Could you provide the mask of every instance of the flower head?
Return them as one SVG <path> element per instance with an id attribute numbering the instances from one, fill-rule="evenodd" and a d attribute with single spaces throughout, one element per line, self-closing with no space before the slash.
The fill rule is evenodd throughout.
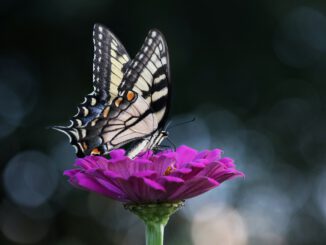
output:
<path id="1" fill-rule="evenodd" d="M 78 159 L 75 164 L 78 168 L 65 171 L 65 175 L 69 177 L 70 182 L 74 185 L 83 189 L 99 193 L 110 198 L 126 203 L 150 203 L 173 202 L 182 200 L 194 197 L 220 185 L 224 181 L 239 176 L 243 176 L 243 173 L 235 169 L 232 158 L 221 157 L 222 151 L 218 149 L 199 152 L 186 146 L 181 146 L 174 151 L 165 151 L 154 154 L 151 150 L 133 159 L 131 159 L 125 155 L 125 151 L 121 149 L 113 150 L 110 154 L 110 159 L 98 156 L 88 156 Z"/>

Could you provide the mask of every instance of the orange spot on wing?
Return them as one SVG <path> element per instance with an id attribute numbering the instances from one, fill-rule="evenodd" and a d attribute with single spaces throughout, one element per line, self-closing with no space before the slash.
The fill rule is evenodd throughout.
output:
<path id="1" fill-rule="evenodd" d="M 128 91 L 127 95 L 127 99 L 128 101 L 132 101 L 135 97 L 135 93 L 132 91 Z"/>
<path id="2" fill-rule="evenodd" d="M 110 107 L 106 107 L 103 111 L 103 117 L 107 118 L 109 114 Z"/>
<path id="3" fill-rule="evenodd" d="M 88 146 L 85 141 L 84 143 L 83 141 L 82 146 L 84 150 L 87 150 Z"/>
<path id="4" fill-rule="evenodd" d="M 98 148 L 94 148 L 91 152 L 91 155 L 100 155 L 101 153 L 99 149 Z"/>
<path id="5" fill-rule="evenodd" d="M 91 121 L 91 126 L 95 126 L 97 122 L 99 119 L 97 118 Z"/>
<path id="6" fill-rule="evenodd" d="M 116 107 L 119 107 L 123 100 L 124 99 L 120 97 L 116 99 L 114 103 L 115 103 Z"/>

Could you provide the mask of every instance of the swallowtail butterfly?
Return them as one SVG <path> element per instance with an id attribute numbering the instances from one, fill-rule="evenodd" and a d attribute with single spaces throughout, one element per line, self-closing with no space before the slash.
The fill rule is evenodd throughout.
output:
<path id="1" fill-rule="evenodd" d="M 93 31 L 94 54 L 93 63 L 93 92 L 87 95 L 82 103 L 78 107 L 78 113 L 70 120 L 71 126 L 57 126 L 53 128 L 64 133 L 70 138 L 70 143 L 76 148 L 77 156 L 82 157 L 86 155 L 104 155 L 116 148 L 127 148 L 128 157 L 134 157 L 142 151 L 157 147 L 168 134 L 164 129 L 166 123 L 170 100 L 170 75 L 168 50 L 166 42 L 161 32 L 155 29 L 150 30 L 140 50 L 131 60 L 125 48 L 112 32 L 102 25 L 95 23 Z"/>

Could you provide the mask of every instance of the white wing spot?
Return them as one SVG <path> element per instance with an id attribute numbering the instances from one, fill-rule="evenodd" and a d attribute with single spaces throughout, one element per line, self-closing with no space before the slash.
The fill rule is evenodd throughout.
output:
<path id="1" fill-rule="evenodd" d="M 95 98 L 91 98 L 91 106 L 97 105 L 96 104 L 96 99 Z"/>
<path id="2" fill-rule="evenodd" d="M 162 43 L 160 43 L 159 46 L 160 51 L 164 50 L 163 49 Z"/>
<path id="3" fill-rule="evenodd" d="M 156 84 L 165 79 L 166 79 L 166 75 L 165 74 L 161 74 L 160 76 L 154 79 L 154 84 Z"/>
<path id="4" fill-rule="evenodd" d="M 100 32 L 99 37 L 99 39 L 102 40 L 103 38 L 103 36 Z"/>
<path id="5" fill-rule="evenodd" d="M 151 45 L 153 41 L 153 39 L 149 39 L 148 42 L 149 45 Z"/>
<path id="6" fill-rule="evenodd" d="M 82 138 L 85 138 L 86 136 L 86 129 L 81 129 L 81 132 L 80 130 Z"/>
<path id="7" fill-rule="evenodd" d="M 142 59 L 144 56 L 144 54 L 140 54 L 139 59 Z"/>
<path id="8" fill-rule="evenodd" d="M 98 42 L 98 46 L 101 47 L 102 45 L 102 43 L 100 42 Z"/>
<path id="9" fill-rule="evenodd" d="M 82 121 L 80 119 L 76 119 L 75 121 L 77 124 L 77 126 L 82 126 Z"/>
<path id="10" fill-rule="evenodd" d="M 158 34 L 157 33 L 156 31 L 153 31 L 151 36 L 154 37 Z"/>
<path id="11" fill-rule="evenodd" d="M 95 126 L 97 121 L 99 120 L 97 119 L 96 119 L 91 122 L 91 126 Z"/>
<path id="12" fill-rule="evenodd" d="M 86 107 L 82 107 L 83 111 L 83 115 L 86 117 L 89 113 L 89 111 Z"/>
<path id="13" fill-rule="evenodd" d="M 147 52 L 148 51 L 148 47 L 147 46 L 144 48 L 144 52 Z"/>
<path id="14" fill-rule="evenodd" d="M 168 93 L 168 89 L 169 88 L 165 87 L 164 88 L 158 91 L 155 91 L 152 95 L 152 101 L 154 102 L 167 95 Z"/>
<path id="15" fill-rule="evenodd" d="M 103 30 L 103 29 L 100 25 L 99 28 L 98 28 L 101 33 Z"/>
<path id="16" fill-rule="evenodd" d="M 100 67 L 98 65 L 96 68 L 97 72 L 101 71 L 100 70 Z"/>

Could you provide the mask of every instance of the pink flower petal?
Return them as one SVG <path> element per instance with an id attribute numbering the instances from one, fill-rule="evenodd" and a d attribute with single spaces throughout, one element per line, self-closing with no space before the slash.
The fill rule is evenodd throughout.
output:
<path id="1" fill-rule="evenodd" d="M 177 201 L 193 197 L 201 194 L 217 186 L 224 181 L 237 177 L 244 176 L 242 172 L 236 170 L 233 160 L 227 157 L 221 158 L 222 150 L 216 149 L 211 151 L 207 150 L 200 152 L 186 146 L 181 146 L 174 152 L 170 150 L 157 153 L 150 151 L 141 154 L 134 159 L 127 157 L 124 150 L 113 150 L 110 154 L 109 160 L 104 157 L 96 156 L 87 156 L 81 159 L 76 160 L 77 169 L 65 171 L 64 175 L 68 176 L 71 183 L 76 186 L 84 189 L 98 193 L 123 202 L 140 203 L 151 203 Z"/>
<path id="2" fill-rule="evenodd" d="M 103 184 L 98 182 L 96 178 L 92 178 L 91 176 L 86 175 L 82 173 L 78 173 L 74 176 L 75 177 L 70 179 L 75 185 L 81 188 L 95 192 L 112 198 L 117 200 L 122 201 L 128 200 L 123 193 L 124 192 L 117 191 L 117 189 L 111 189 L 104 186 L 103 185 Z"/>
<path id="3" fill-rule="evenodd" d="M 169 200 L 181 200 L 190 198 L 201 194 L 219 185 L 219 183 L 213 179 L 210 178 L 205 176 L 200 176 L 202 177 L 196 177 L 188 181 L 180 188 L 174 193 L 169 197 Z"/>

